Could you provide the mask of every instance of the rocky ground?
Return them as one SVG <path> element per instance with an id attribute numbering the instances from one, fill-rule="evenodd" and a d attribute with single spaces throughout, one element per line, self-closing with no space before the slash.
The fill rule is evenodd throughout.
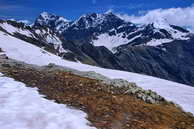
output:
<path id="1" fill-rule="evenodd" d="M 7 76 L 11 77 L 28 85 L 32 87 L 38 87 L 40 93 L 44 95 L 49 99 L 54 100 L 58 103 L 65 104 L 80 109 L 84 111 L 88 114 L 88 119 L 92 124 L 94 126 L 99 129 L 194 129 L 194 117 L 191 115 L 182 111 L 181 109 L 170 102 L 168 102 L 163 98 L 155 93 L 151 91 L 146 91 L 140 88 L 134 84 L 127 82 L 123 80 L 112 80 L 92 72 L 80 72 L 75 70 L 57 66 L 50 64 L 49 66 L 41 67 L 26 64 L 12 60 L 0 57 L 0 72 Z"/>

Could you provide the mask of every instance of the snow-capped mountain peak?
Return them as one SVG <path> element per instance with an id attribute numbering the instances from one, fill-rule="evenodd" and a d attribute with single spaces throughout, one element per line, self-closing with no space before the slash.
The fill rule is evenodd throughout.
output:
<path id="1" fill-rule="evenodd" d="M 49 18 L 50 14 L 47 12 L 42 12 L 40 15 L 42 18 L 47 19 Z"/>
<path id="2" fill-rule="evenodd" d="M 38 28 L 37 27 L 45 26 L 51 28 L 51 29 L 56 31 L 61 32 L 68 26 L 71 21 L 64 18 L 65 17 L 58 16 L 54 14 L 46 12 L 43 12 L 43 14 L 42 12 L 36 20 L 34 24 L 34 27 Z"/>
<path id="3" fill-rule="evenodd" d="M 168 23 L 167 19 L 161 18 L 156 19 L 153 23 L 153 25 L 155 28 L 164 29 L 170 28 L 170 24 Z"/>
<path id="4" fill-rule="evenodd" d="M 170 25 L 166 19 L 162 18 L 158 18 L 155 22 L 153 22 L 154 31 L 156 32 L 160 32 L 161 34 L 165 31 L 164 30 L 170 34 L 170 38 L 173 40 L 187 40 L 189 39 L 188 35 L 190 34 L 189 31 L 186 30 L 180 27 L 172 25 Z"/>
<path id="5" fill-rule="evenodd" d="M 57 16 L 54 14 L 46 12 L 42 12 L 39 17 L 40 18 L 42 18 L 42 20 L 53 20 L 57 19 L 64 22 L 68 22 L 70 21 L 64 18 L 65 17 Z M 38 20 L 40 20 L 39 18 Z"/>
<path id="6" fill-rule="evenodd" d="M 112 13 L 96 14 L 98 13 L 92 13 L 90 14 L 82 15 L 79 19 L 74 22 L 73 25 L 80 27 L 80 26 L 87 29 L 87 28 L 101 26 L 103 24 L 107 24 L 107 26 L 109 22 L 110 24 L 116 22 L 125 22 L 118 17 Z"/>

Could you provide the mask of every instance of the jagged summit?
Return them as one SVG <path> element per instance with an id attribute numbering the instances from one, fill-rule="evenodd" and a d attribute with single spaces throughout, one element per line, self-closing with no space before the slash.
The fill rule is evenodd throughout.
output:
<path id="1" fill-rule="evenodd" d="M 58 26 L 62 26 L 62 24 L 69 24 L 70 26 L 77 27 L 86 27 L 84 28 L 97 27 L 98 25 L 105 24 L 118 24 L 124 23 L 124 21 L 114 14 L 112 12 L 101 14 L 94 13 L 82 15 L 80 18 L 72 22 L 71 21 L 64 18 L 51 13 L 46 12 L 42 12 L 38 18 L 37 18 L 35 22 L 35 26 L 46 26 L 50 27 L 61 28 Z M 58 30 L 60 29 L 55 29 Z"/>
<path id="2" fill-rule="evenodd" d="M 64 22 L 68 22 L 71 21 L 64 18 L 65 17 L 54 15 L 56 14 L 46 12 L 42 12 L 39 17 L 40 19 L 47 20 L 47 21 L 50 20 L 58 19 Z"/>
<path id="3" fill-rule="evenodd" d="M 51 28 L 51 29 L 56 31 L 60 32 L 64 31 L 62 30 L 65 29 L 71 21 L 64 18 L 65 17 L 58 16 L 54 14 L 46 12 L 42 12 L 36 20 L 34 24 L 34 27 L 40 27 L 45 26 Z"/>
<path id="4" fill-rule="evenodd" d="M 87 29 L 92 27 L 95 28 L 93 27 L 97 27 L 101 26 L 101 27 L 105 25 L 107 26 L 109 25 L 113 26 L 122 24 L 125 22 L 122 20 L 114 14 L 112 13 L 96 14 L 98 13 L 92 13 L 90 14 L 84 15 L 82 16 L 72 24 L 73 28 L 75 26 L 79 28 L 81 28 L 82 27 Z"/>

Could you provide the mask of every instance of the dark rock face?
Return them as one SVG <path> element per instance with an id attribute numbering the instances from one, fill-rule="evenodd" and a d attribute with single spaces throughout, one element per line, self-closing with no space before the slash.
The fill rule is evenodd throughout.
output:
<path id="1" fill-rule="evenodd" d="M 185 29 L 184 29 L 181 27 L 173 25 L 170 26 L 175 29 L 184 33 L 188 33 L 189 31 Z"/>
<path id="2" fill-rule="evenodd" d="M 74 42 L 70 41 L 63 40 L 63 48 L 67 50 L 69 50 L 69 52 L 68 53 L 64 53 L 61 55 L 59 56 L 61 56 L 65 59 L 73 61 L 80 61 L 80 62 L 88 64 L 93 65 L 99 66 L 98 63 L 85 53 L 81 50 L 80 46 L 77 46 Z"/>
<path id="3" fill-rule="evenodd" d="M 112 54 L 114 53 L 112 53 L 106 48 L 102 46 L 98 47 L 96 47 L 91 44 L 85 44 L 81 46 L 81 50 L 87 55 L 93 59 L 99 66 L 107 68 L 118 69 L 123 70 L 123 69 L 118 61 L 117 57 Z"/>
<path id="4" fill-rule="evenodd" d="M 121 50 L 114 55 L 120 60 L 118 61 L 123 63 L 122 64 L 126 71 L 130 71 L 149 75 L 174 81 L 187 84 L 192 85 L 194 84 L 194 63 L 190 60 L 194 60 L 194 40 L 192 39 L 189 41 L 172 41 L 174 42 L 169 44 L 165 44 L 162 46 L 157 48 L 155 47 L 143 46 L 129 47 L 125 49 L 119 49 Z"/>

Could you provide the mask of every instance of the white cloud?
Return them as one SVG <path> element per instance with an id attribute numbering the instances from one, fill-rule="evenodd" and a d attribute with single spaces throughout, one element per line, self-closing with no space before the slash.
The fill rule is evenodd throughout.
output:
<path id="1" fill-rule="evenodd" d="M 159 9 L 151 10 L 145 13 L 142 14 L 144 15 L 136 16 L 134 15 L 130 16 L 126 14 L 118 14 L 118 16 L 127 21 L 129 21 L 140 24 L 145 24 L 153 22 L 157 20 L 159 19 L 157 18 L 163 18 L 165 19 L 171 24 L 182 26 L 189 26 L 194 32 L 194 5 L 190 6 L 192 7 L 180 8 L 175 8 L 163 9 Z"/>

